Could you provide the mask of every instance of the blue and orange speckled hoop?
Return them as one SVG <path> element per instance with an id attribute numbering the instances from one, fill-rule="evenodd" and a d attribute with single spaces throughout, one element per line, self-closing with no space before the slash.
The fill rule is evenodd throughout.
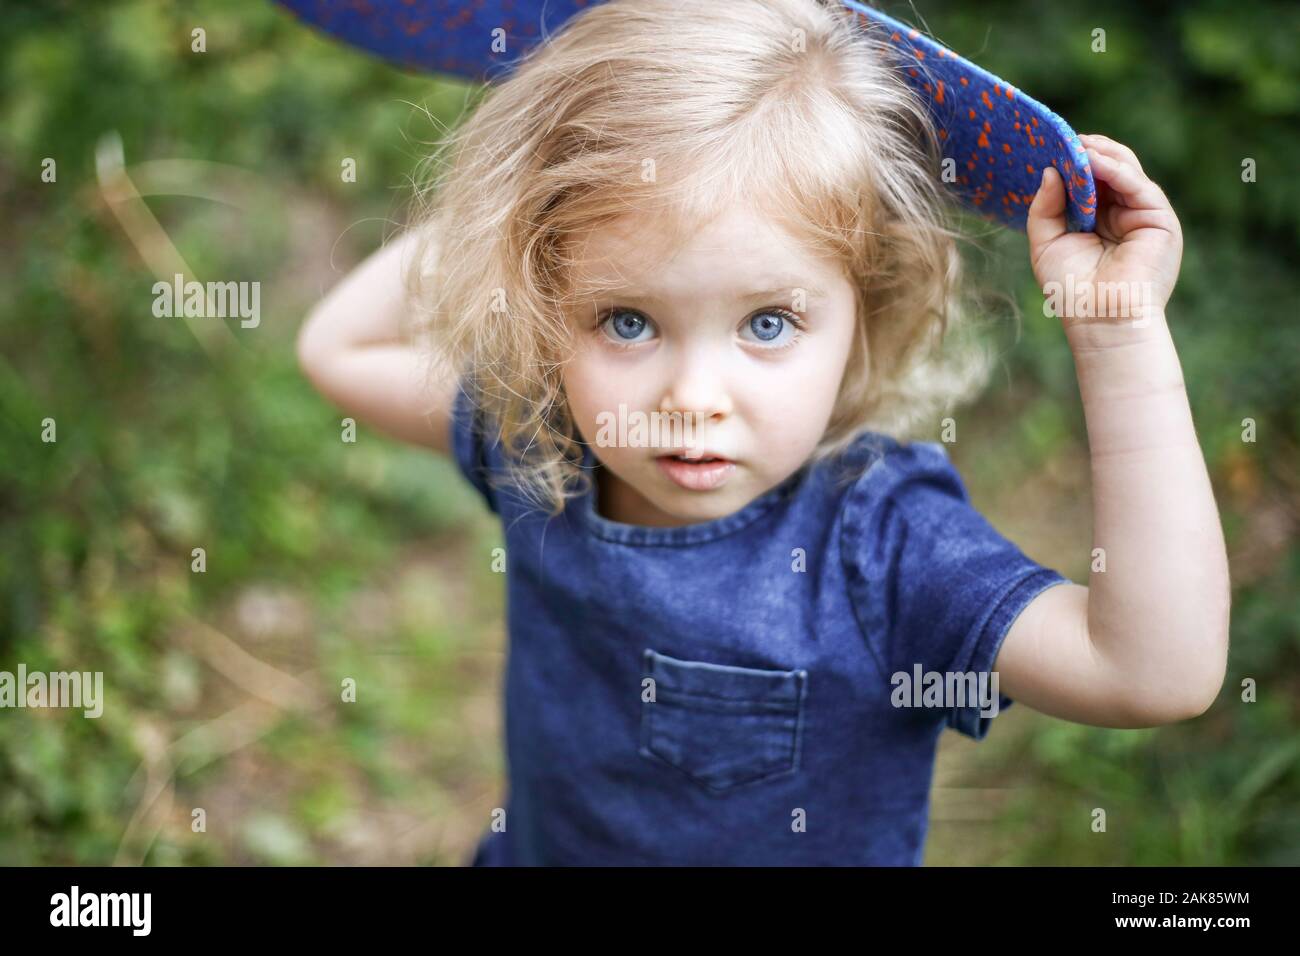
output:
<path id="1" fill-rule="evenodd" d="M 1096 217 L 1096 191 L 1087 154 L 1074 131 L 1060 116 L 1003 80 L 898 21 L 852 0 L 841 0 L 848 8 L 881 25 L 888 33 L 888 39 L 899 51 L 910 82 L 925 96 L 935 122 L 943 156 L 954 160 L 956 181 L 949 184 L 965 202 L 983 214 L 1023 231 L 1029 206 L 1038 188 L 1044 166 L 1053 164 L 1067 186 L 1067 223 L 1071 231 L 1093 231 Z"/>
<path id="2" fill-rule="evenodd" d="M 984 216 L 1023 231 L 1029 206 L 1046 164 L 1054 164 L 1068 188 L 1067 223 L 1071 231 L 1093 231 L 1096 217 L 1096 192 L 1087 155 L 1076 134 L 1060 116 L 1011 85 L 904 24 L 854 0 L 840 0 L 863 19 L 884 29 L 886 39 L 898 50 L 908 81 L 924 96 L 934 118 L 942 152 L 954 180 L 946 183 L 962 201 Z M 450 73 L 469 80 L 491 82 L 504 76 L 542 37 L 552 34 L 581 10 L 603 0 L 275 0 L 302 19 L 340 39 L 412 69 Z"/>

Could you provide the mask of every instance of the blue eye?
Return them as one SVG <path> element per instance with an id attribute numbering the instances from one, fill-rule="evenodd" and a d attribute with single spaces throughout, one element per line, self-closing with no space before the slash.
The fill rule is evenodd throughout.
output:
<path id="1" fill-rule="evenodd" d="M 606 330 L 607 335 L 610 339 L 619 344 L 626 344 L 640 341 L 644 341 L 654 336 L 642 337 L 642 333 L 652 328 L 646 318 L 635 312 L 624 309 L 617 309 L 610 312 L 602 322 L 601 327 Z"/>
<path id="2" fill-rule="evenodd" d="M 777 338 L 784 327 L 784 320 L 779 316 L 773 313 L 761 313 L 750 320 L 750 328 L 760 340 L 771 341 Z"/>
<path id="3" fill-rule="evenodd" d="M 747 330 L 753 337 L 743 336 L 749 341 L 777 348 L 792 344 L 794 339 L 798 337 L 800 325 L 796 318 L 783 310 L 770 309 L 758 313 L 751 317 L 742 328 L 742 332 Z"/>

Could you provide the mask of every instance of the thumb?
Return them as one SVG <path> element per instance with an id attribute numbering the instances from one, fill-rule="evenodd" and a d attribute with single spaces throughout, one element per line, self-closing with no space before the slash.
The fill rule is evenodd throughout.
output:
<path id="1" fill-rule="evenodd" d="M 1050 165 L 1044 168 L 1039 188 L 1028 210 L 1026 230 L 1031 249 L 1040 249 L 1068 231 L 1065 214 L 1066 206 L 1066 194 L 1063 180 L 1055 168 Z"/>

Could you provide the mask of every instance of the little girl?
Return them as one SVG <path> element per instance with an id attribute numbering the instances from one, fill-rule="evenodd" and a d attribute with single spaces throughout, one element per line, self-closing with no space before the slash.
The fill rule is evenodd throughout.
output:
<path id="1" fill-rule="evenodd" d="M 1128 148 L 1102 136 L 1082 137 L 1098 187 L 1096 233 L 1067 229 L 1065 183 L 1049 165 L 1027 214 L 1030 261 L 1043 287 L 1149 289 L 1141 310 L 1063 309 L 1062 323 L 1076 362 L 1091 448 L 1095 526 L 1088 588 L 1034 562 L 976 512 L 941 443 L 900 441 L 916 425 L 934 432 L 954 401 L 972 395 L 984 363 L 942 341 L 962 319 L 958 237 L 945 223 L 935 130 L 884 44 L 834 2 L 617 0 L 590 8 L 541 46 L 456 130 L 420 224 L 359 267 L 313 313 L 298 339 L 302 366 L 325 397 L 388 434 L 448 453 L 503 524 L 508 560 L 509 651 L 505 687 L 508 799 L 477 848 L 478 864 L 920 864 L 935 748 L 945 726 L 980 740 L 1010 698 L 1062 719 L 1114 728 L 1147 727 L 1187 719 L 1210 707 L 1225 676 L 1230 591 L 1223 538 L 1163 307 L 1178 275 L 1182 237 L 1173 209 Z"/>

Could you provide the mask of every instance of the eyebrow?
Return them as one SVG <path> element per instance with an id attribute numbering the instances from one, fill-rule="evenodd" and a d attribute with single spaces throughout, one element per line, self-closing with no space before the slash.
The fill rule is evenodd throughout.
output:
<path id="1" fill-rule="evenodd" d="M 792 296 L 795 289 L 803 289 L 809 298 L 827 298 L 826 293 L 821 289 L 802 282 L 793 281 L 789 284 L 776 284 L 768 288 L 750 291 L 741 295 L 740 300 L 744 302 L 769 299 L 779 299 Z M 630 287 L 628 288 L 618 288 L 598 289 L 594 294 L 598 297 L 607 299 L 612 298 L 637 299 L 648 301 L 661 301 L 655 291 Z"/>

